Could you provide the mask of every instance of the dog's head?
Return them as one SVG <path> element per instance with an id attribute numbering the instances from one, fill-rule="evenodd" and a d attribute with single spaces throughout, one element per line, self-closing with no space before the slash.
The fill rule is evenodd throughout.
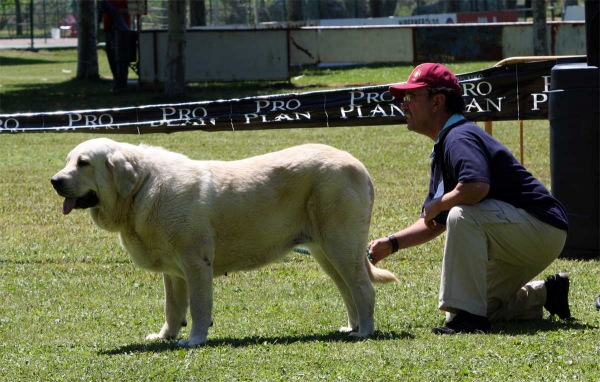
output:
<path id="1" fill-rule="evenodd" d="M 134 146 L 113 141 L 106 138 L 87 140 L 77 146 L 68 154 L 65 167 L 51 178 L 51 182 L 54 188 L 59 195 L 65 198 L 62 209 L 63 214 L 68 214 L 74 209 L 83 209 L 90 208 L 95 209 L 103 207 L 107 209 L 117 207 L 117 199 L 123 199 L 131 196 L 135 189 L 140 177 L 130 153 Z"/>

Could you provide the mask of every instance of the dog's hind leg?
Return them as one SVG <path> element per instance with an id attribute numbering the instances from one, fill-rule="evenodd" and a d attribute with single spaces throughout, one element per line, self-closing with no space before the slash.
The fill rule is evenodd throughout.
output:
<path id="1" fill-rule="evenodd" d="M 349 309 L 349 319 L 358 322 L 358 330 L 351 333 L 352 336 L 367 337 L 374 334 L 374 321 L 375 291 L 371 282 L 365 260 L 365 250 L 368 240 L 368 236 L 373 200 L 372 185 L 366 174 L 358 173 L 352 168 L 345 168 L 346 174 L 340 173 L 345 177 L 338 177 L 337 181 L 321 184 L 319 190 L 312 195 L 307 204 L 310 219 L 312 226 L 312 237 L 322 250 L 321 256 L 327 260 L 330 269 L 328 273 L 337 275 L 334 279 L 341 293 L 345 295 L 346 306 L 354 306 L 354 309 Z M 356 325 L 352 323 L 351 328 L 356 330 Z"/>
<path id="2" fill-rule="evenodd" d="M 319 245 L 315 244 L 304 244 L 320 266 L 329 276 L 334 282 L 342 297 L 347 310 L 348 318 L 348 326 L 339 328 L 341 332 L 354 332 L 358 331 L 358 315 L 356 306 L 351 292 L 346 283 L 337 270 L 331 263 Z"/>
<path id="3" fill-rule="evenodd" d="M 347 233 L 339 233 L 339 240 L 328 241 L 324 246 L 324 250 L 328 260 L 336 270 L 350 292 L 355 307 L 358 320 L 358 331 L 350 333 L 352 336 L 363 337 L 368 337 L 374 334 L 374 320 L 375 292 L 367 271 L 364 260 L 364 244 L 351 244 L 357 239 L 348 238 Z M 346 243 L 342 242 L 346 239 Z"/>
<path id="4" fill-rule="evenodd" d="M 315 251 L 309 247 L 319 263 L 335 282 L 342 295 L 348 311 L 349 327 L 352 331 L 351 336 L 366 337 L 373 335 L 374 331 L 374 320 L 375 292 L 366 268 L 364 258 L 364 250 L 365 244 L 357 237 L 353 237 L 343 230 L 337 230 L 337 232 L 329 232 L 324 238 L 324 243 L 320 245 L 320 250 Z"/>

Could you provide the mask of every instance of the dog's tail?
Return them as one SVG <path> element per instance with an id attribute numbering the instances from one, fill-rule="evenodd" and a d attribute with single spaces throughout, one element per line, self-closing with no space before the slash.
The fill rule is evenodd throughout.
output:
<path id="1" fill-rule="evenodd" d="M 399 281 L 393 273 L 387 270 L 375 267 L 369 260 L 365 255 L 365 260 L 369 276 L 372 282 L 377 283 L 399 283 Z"/>

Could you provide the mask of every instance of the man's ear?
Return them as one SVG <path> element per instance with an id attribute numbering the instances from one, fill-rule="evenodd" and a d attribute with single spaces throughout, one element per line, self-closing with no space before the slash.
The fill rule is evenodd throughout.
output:
<path id="1" fill-rule="evenodd" d="M 438 93 L 433 96 L 434 106 L 446 105 L 445 104 L 446 98 L 444 94 Z"/>
<path id="2" fill-rule="evenodd" d="M 107 157 L 106 165 L 112 175 L 114 183 L 120 196 L 125 197 L 129 196 L 133 191 L 138 181 L 139 175 L 134 166 L 120 151 L 115 151 Z"/>

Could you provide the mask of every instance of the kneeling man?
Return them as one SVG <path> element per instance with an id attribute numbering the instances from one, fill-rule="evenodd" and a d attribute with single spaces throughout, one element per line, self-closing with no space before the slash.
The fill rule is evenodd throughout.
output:
<path id="1" fill-rule="evenodd" d="M 443 65 L 429 63 L 416 66 L 406 83 L 389 87 L 393 97 L 403 99 L 402 109 L 407 119 L 408 129 L 429 137 L 434 141 L 428 194 L 423 205 L 420 218 L 412 225 L 388 237 L 377 239 L 369 244 L 369 256 L 373 264 L 399 250 L 428 242 L 447 230 L 439 296 L 439 309 L 446 312 L 446 326 L 433 328 L 435 334 L 486 332 L 490 331 L 490 320 L 542 318 L 544 308 L 563 319 L 570 318 L 568 299 L 569 277 L 563 273 L 552 275 L 541 281 L 530 281 L 547 268 L 561 254 L 567 235 L 568 223 L 565 209 L 534 176 L 517 161 L 508 149 L 463 115 L 465 104 L 461 94 L 461 88 L 454 74 Z"/>

